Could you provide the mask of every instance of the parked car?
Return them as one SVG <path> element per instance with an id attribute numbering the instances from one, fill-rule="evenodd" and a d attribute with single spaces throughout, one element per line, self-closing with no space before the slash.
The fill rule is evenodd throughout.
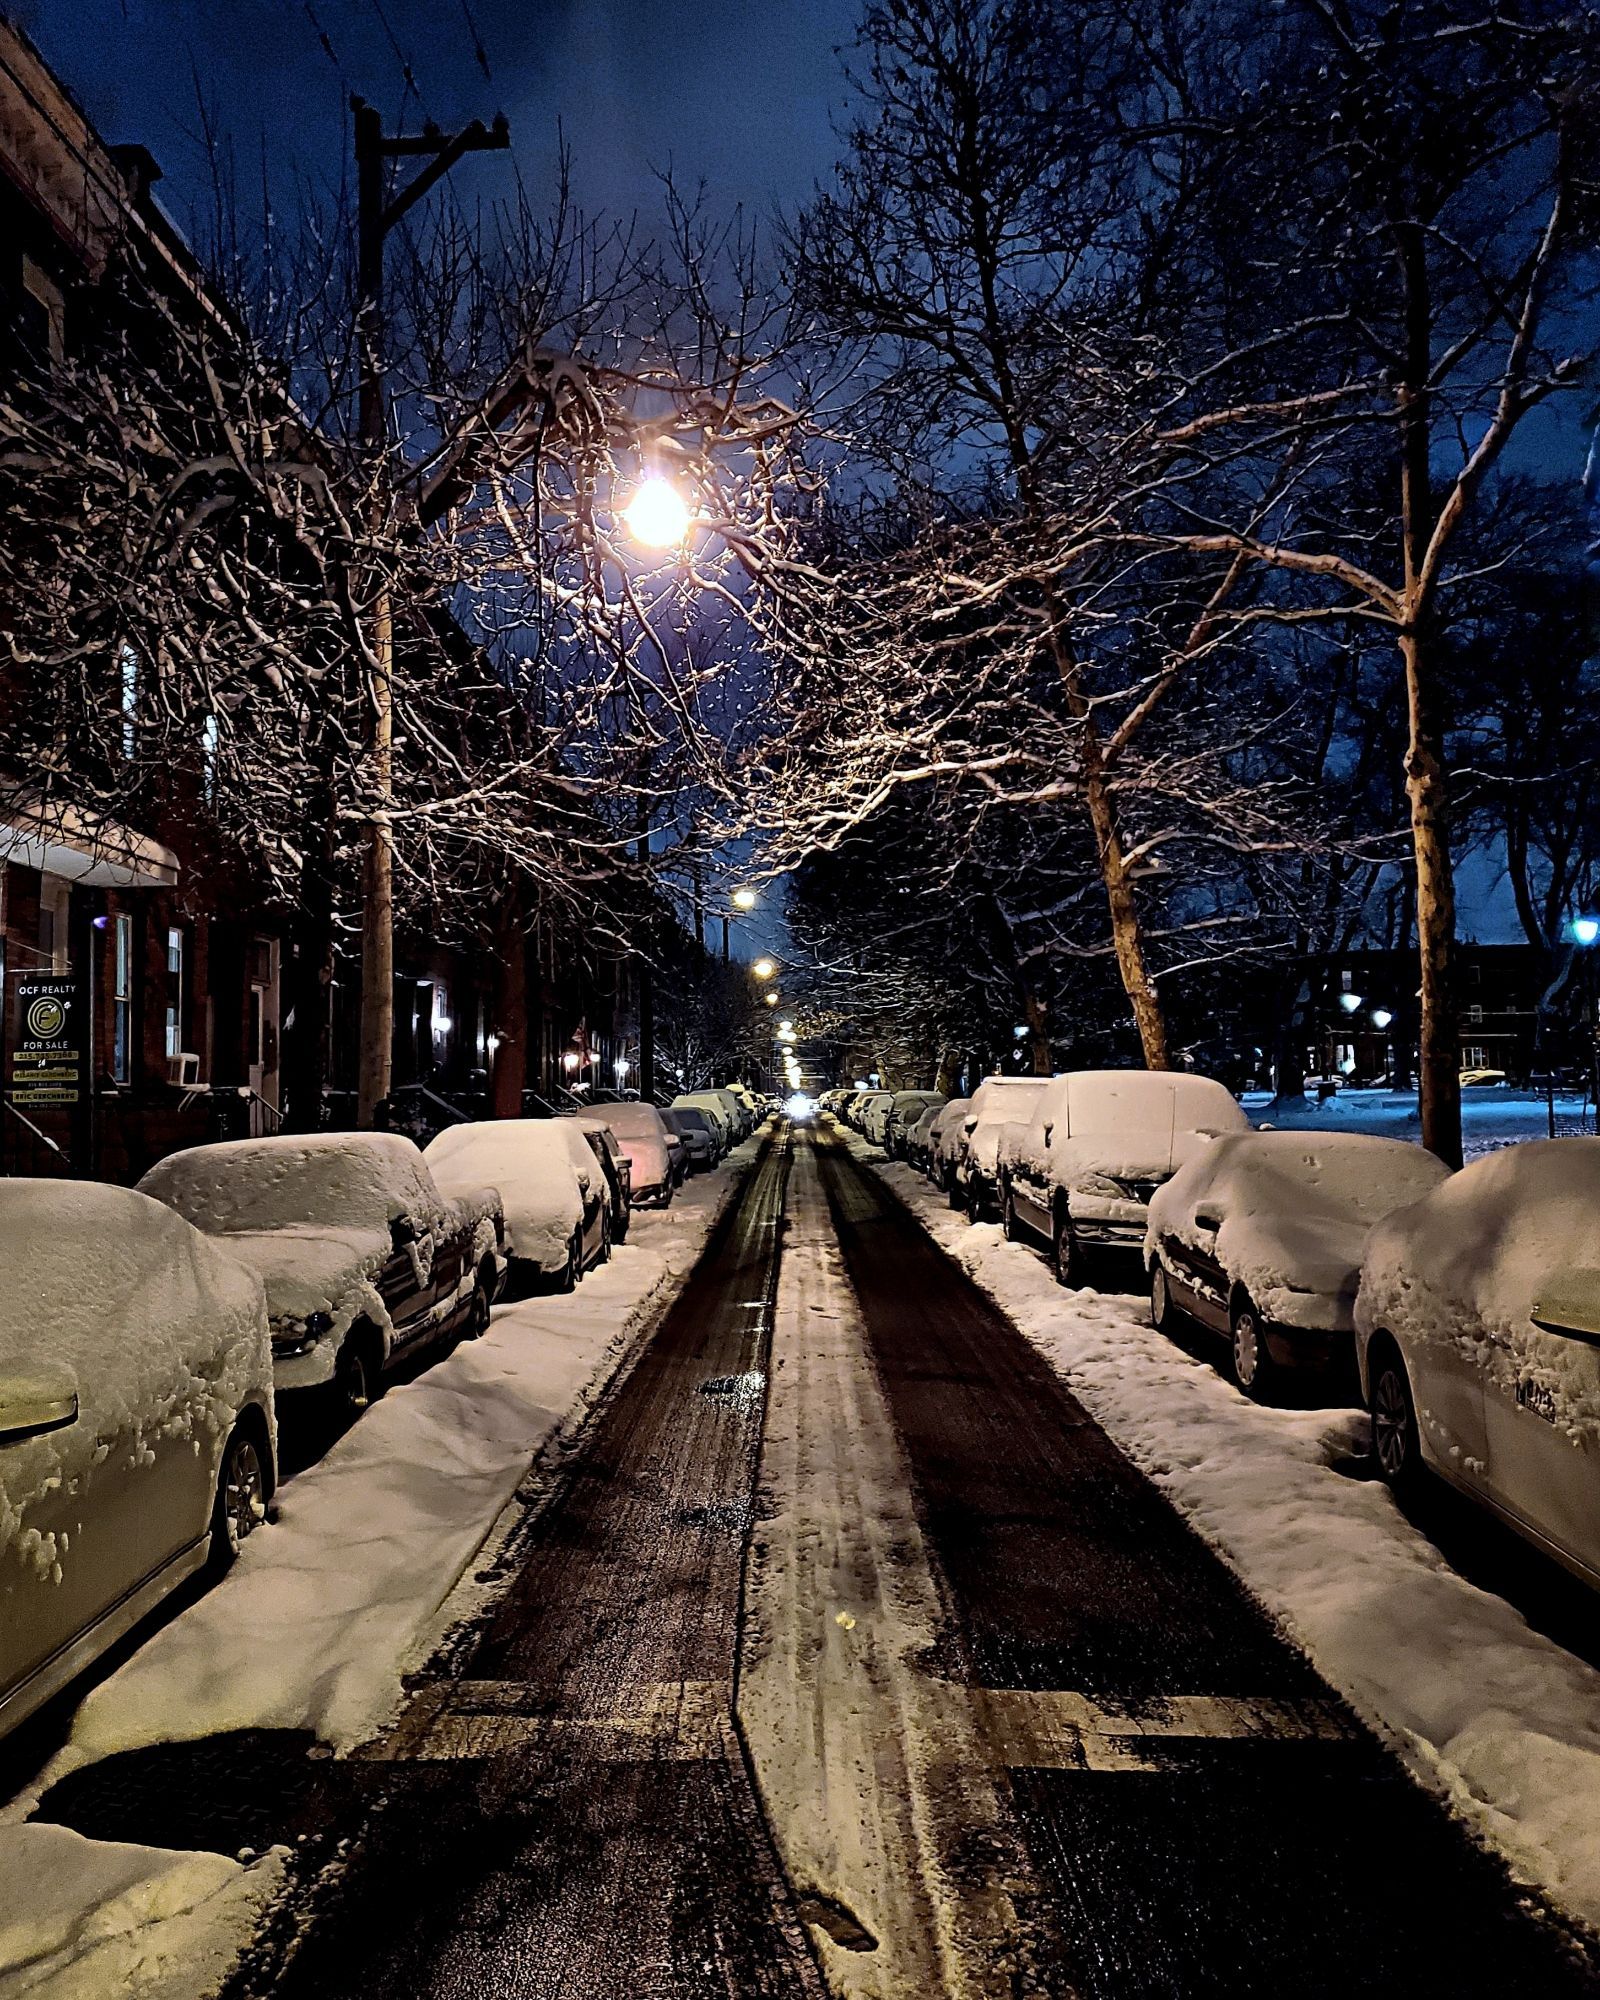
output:
<path id="1" fill-rule="evenodd" d="M 710 1117 L 718 1137 L 718 1158 L 725 1156 L 739 1141 L 741 1127 L 739 1118 L 733 1106 L 719 1093 L 707 1091 L 680 1094 L 674 1101 L 673 1108 L 687 1107 L 701 1110 Z"/>
<path id="2" fill-rule="evenodd" d="M 880 1112 L 885 1116 L 893 1100 L 893 1093 L 878 1088 L 861 1094 L 853 1101 L 850 1111 L 850 1121 L 854 1128 L 871 1141 L 875 1122 Z"/>
<path id="3" fill-rule="evenodd" d="M 504 1218 L 504 1248 L 513 1281 L 520 1290 L 539 1283 L 563 1292 L 572 1290 L 582 1275 L 609 1256 L 611 1233 L 608 1188 L 603 1169 L 576 1117 L 509 1119 L 456 1125 L 441 1133 L 428 1149 L 427 1160 L 442 1187 L 453 1192 L 488 1183 L 498 1190 Z"/>
<path id="4" fill-rule="evenodd" d="M 952 1185 L 956 1152 L 962 1138 L 965 1120 L 971 1106 L 970 1098 L 960 1097 L 953 1099 L 937 1113 L 929 1129 L 927 1171 L 936 1186 L 948 1193 Z"/>
<path id="5" fill-rule="evenodd" d="M 20 1178 L 0 1181 L 0 1244 L 5 1244 L 8 1280 L 0 1289 L 0 1735 L 13 1728 L 99 1657 L 195 1570 L 224 1567 L 264 1518 L 274 1485 L 276 1436 L 267 1312 L 260 1279 L 169 1208 L 134 1191 L 93 1183 Z"/>
<path id="6" fill-rule="evenodd" d="M 925 1172 L 928 1168 L 933 1129 L 945 1104 L 942 1100 L 928 1106 L 904 1134 L 903 1158 L 915 1169 Z"/>
<path id="7" fill-rule="evenodd" d="M 1360 1135 L 1270 1131 L 1222 1135 L 1176 1171 L 1150 1200 L 1145 1249 L 1153 1323 L 1166 1332 L 1183 1316 L 1228 1340 L 1234 1380 L 1251 1397 L 1268 1397 L 1281 1369 L 1348 1369 L 1354 1358 L 1353 1309 L 1362 1256 L 1371 1228 L 1395 1209 L 1424 1198 L 1449 1172 L 1438 1159 L 1414 1143 Z"/>
<path id="8" fill-rule="evenodd" d="M 600 1167 L 605 1180 L 609 1224 L 607 1256 L 611 1246 L 625 1241 L 629 1230 L 633 1200 L 632 1166 L 627 1153 L 610 1122 L 614 1113 L 623 1107 L 619 1101 L 593 1113 L 579 1114 L 575 1119 Z"/>
<path id="9" fill-rule="evenodd" d="M 1011 1124 L 1027 1124 L 1049 1079 L 1031 1076 L 987 1076 L 978 1086 L 960 1124 L 960 1137 L 954 1142 L 947 1197 L 952 1208 L 964 1208 L 970 1220 L 977 1223 L 1001 1212 L 999 1151 L 1002 1129 Z"/>
<path id="10" fill-rule="evenodd" d="M 907 1155 L 907 1139 L 909 1131 L 929 1109 L 936 1109 L 946 1101 L 942 1093 L 914 1090 L 896 1093 L 882 1122 L 882 1136 L 880 1141 L 889 1157 L 904 1159 Z"/>
<path id="11" fill-rule="evenodd" d="M 631 1192 L 634 1205 L 669 1206 L 675 1186 L 671 1139 L 661 1113 L 651 1104 L 635 1101 L 607 1107 L 604 1118 L 626 1156 L 631 1172 Z"/>
<path id="12" fill-rule="evenodd" d="M 1600 1138 L 1586 1137 L 1520 1143 L 1483 1156 L 1441 1182 L 1423 1200 L 1391 1214 L 1369 1236 L 1355 1309 L 1357 1359 L 1378 1471 L 1397 1489 L 1413 1485 L 1425 1468 L 1470 1496 L 1594 1585 L 1600 1585 Z"/>
<path id="13" fill-rule="evenodd" d="M 1043 1082 L 1026 1121 L 1005 1132 L 1001 1146 L 1002 1217 L 1009 1235 L 1038 1239 L 1049 1251 L 1058 1280 L 1073 1287 L 1085 1281 L 1085 1251 L 1119 1246 L 1141 1252 L 1145 1240 L 1149 1204 L 1157 1189 L 1219 1134 L 1249 1130 L 1247 1117 L 1230 1092 L 1213 1079 L 1174 1071 L 1100 1070 L 1069 1073 Z"/>
<path id="14" fill-rule="evenodd" d="M 684 1147 L 687 1173 L 708 1171 L 717 1164 L 720 1151 L 716 1126 L 710 1113 L 702 1107 L 678 1103 L 663 1112 L 663 1117 L 678 1134 Z"/>
<path id="15" fill-rule="evenodd" d="M 166 1203 L 256 1271 L 265 1284 L 277 1396 L 315 1390 L 341 1420 L 354 1420 L 378 1392 L 385 1373 L 427 1346 L 484 1330 L 503 1273 L 501 1204 L 493 1189 L 480 1183 L 445 1196 L 415 1143 L 397 1133 L 365 1132 L 285 1136 L 225 1142 L 188 1149 L 158 1162 L 139 1183 L 141 1191 Z"/>

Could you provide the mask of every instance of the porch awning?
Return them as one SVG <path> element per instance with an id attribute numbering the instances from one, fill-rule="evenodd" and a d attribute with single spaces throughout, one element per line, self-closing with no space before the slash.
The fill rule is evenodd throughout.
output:
<path id="1" fill-rule="evenodd" d="M 0 863 L 31 867 L 85 886 L 127 889 L 175 886 L 181 864 L 171 849 L 110 819 L 92 817 L 68 805 L 36 805 L 12 806 L 0 815 Z"/>

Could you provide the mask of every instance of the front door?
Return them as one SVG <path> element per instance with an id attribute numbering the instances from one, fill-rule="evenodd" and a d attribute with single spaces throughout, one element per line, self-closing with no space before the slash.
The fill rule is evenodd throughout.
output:
<path id="1" fill-rule="evenodd" d="M 255 1137 L 276 1132 L 279 1100 L 279 1025 L 280 997 L 279 956 L 277 940 L 257 937 L 250 942 L 249 1018 L 247 1032 L 248 1083 L 253 1094 L 251 1131 Z"/>
<path id="2" fill-rule="evenodd" d="M 1485 1365 L 1483 1387 L 1489 1483 L 1499 1501 L 1532 1529 L 1593 1570 L 1600 1571 L 1600 1348 L 1592 1331 L 1534 1330 L 1525 1325 L 1506 1333 L 1492 1328 L 1482 1352 Z"/>

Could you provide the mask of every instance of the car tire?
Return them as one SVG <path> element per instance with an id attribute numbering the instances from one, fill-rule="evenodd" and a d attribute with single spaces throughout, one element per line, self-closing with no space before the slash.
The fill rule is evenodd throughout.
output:
<path id="1" fill-rule="evenodd" d="M 381 1374 L 368 1339 L 355 1331 L 347 1335 L 336 1356 L 330 1389 L 334 1420 L 340 1429 L 346 1429 L 355 1423 L 381 1392 Z"/>
<path id="2" fill-rule="evenodd" d="M 599 1251 L 595 1261 L 595 1268 L 610 1261 L 613 1249 L 613 1240 L 612 1227 L 609 1209 L 602 1210 L 601 1225 L 601 1233 Z"/>
<path id="3" fill-rule="evenodd" d="M 1068 1289 L 1081 1289 L 1085 1281 L 1083 1253 L 1072 1228 L 1070 1217 L 1062 1204 L 1058 1203 L 1053 1216 L 1051 1255 L 1051 1268 L 1058 1284 Z"/>
<path id="4" fill-rule="evenodd" d="M 964 1209 L 969 1224 L 976 1225 L 986 1220 L 987 1204 L 982 1183 L 974 1176 L 970 1175 L 965 1192 Z"/>
<path id="5" fill-rule="evenodd" d="M 570 1294 L 575 1290 L 582 1273 L 582 1227 L 581 1222 L 569 1242 L 567 1261 L 558 1277 L 555 1289 L 559 1294 Z"/>
<path id="6" fill-rule="evenodd" d="M 1370 1368 L 1370 1427 L 1372 1456 L 1385 1483 L 1400 1494 L 1414 1490 L 1423 1469 L 1414 1401 L 1404 1363 L 1391 1342 L 1385 1340 L 1373 1356 Z"/>
<path id="7" fill-rule="evenodd" d="M 494 1292 L 494 1273 L 492 1264 L 486 1261 L 479 1269 L 463 1328 L 463 1338 L 479 1339 L 489 1330 Z"/>
<path id="8" fill-rule="evenodd" d="M 1150 1266 L 1150 1317 L 1153 1328 L 1170 1337 L 1175 1331 L 1178 1323 L 1178 1309 L 1172 1299 L 1168 1275 L 1157 1257 Z"/>
<path id="9" fill-rule="evenodd" d="M 265 1451 L 252 1429 L 241 1423 L 231 1433 L 224 1449 L 212 1514 L 208 1567 L 217 1575 L 231 1566 L 248 1535 L 265 1522 L 270 1490 Z"/>
<path id="10" fill-rule="evenodd" d="M 1230 1371 L 1235 1384 L 1251 1400 L 1261 1402 L 1271 1400 L 1275 1371 L 1266 1341 L 1264 1320 L 1254 1302 L 1245 1295 L 1235 1302 L 1230 1318 Z"/>

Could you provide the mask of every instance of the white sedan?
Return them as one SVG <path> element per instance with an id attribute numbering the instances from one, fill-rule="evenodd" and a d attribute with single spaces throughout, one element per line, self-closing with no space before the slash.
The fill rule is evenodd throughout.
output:
<path id="1" fill-rule="evenodd" d="M 100 1184 L 18 1179 L 0 1181 L 0 1232 L 8 1278 L 0 1293 L 0 1734 L 19 1723 L 115 1642 L 207 1559 L 222 1567 L 264 1517 L 274 1482 L 276 1438 L 267 1314 L 261 1280 L 170 1209 L 136 1192 Z"/>
<path id="2" fill-rule="evenodd" d="M 1594 1584 L 1600 1584 L 1600 1139 L 1589 1137 L 1515 1144 L 1479 1159 L 1373 1231 L 1363 1262 L 1355 1318 L 1362 1391 L 1370 1411 L 1374 1457 L 1385 1480 L 1403 1489 L 1426 1467 L 1488 1507 Z"/>
<path id="3" fill-rule="evenodd" d="M 1249 1396 L 1264 1397 L 1279 1369 L 1349 1367 L 1353 1308 L 1363 1251 L 1373 1226 L 1399 1207 L 1418 1201 L 1444 1180 L 1448 1171 L 1435 1156 L 1408 1142 L 1361 1135 L 1258 1131 L 1219 1135 L 1155 1191 L 1150 1202 L 1145 1248 L 1153 1322 L 1166 1331 L 1180 1313 L 1229 1341 L 1234 1380 Z"/>

